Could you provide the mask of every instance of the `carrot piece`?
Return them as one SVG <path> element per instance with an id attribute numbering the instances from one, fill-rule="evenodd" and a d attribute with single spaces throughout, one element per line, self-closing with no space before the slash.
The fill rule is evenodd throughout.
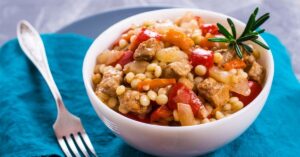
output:
<path id="1" fill-rule="evenodd" d="M 145 86 L 149 85 L 150 89 L 154 89 L 164 87 L 168 85 L 174 84 L 176 83 L 176 79 L 154 79 L 150 80 L 144 80 L 140 82 L 139 83 L 137 87 L 138 90 L 141 91 L 143 90 L 143 86 Z"/>
<path id="2" fill-rule="evenodd" d="M 228 62 L 223 65 L 225 70 L 238 69 L 244 69 L 246 66 L 245 62 L 243 60 L 239 59 L 235 59 L 233 60 L 232 60 Z"/>
<path id="3" fill-rule="evenodd" d="M 182 32 L 178 31 L 174 29 L 169 29 L 169 31 L 167 32 L 165 37 L 164 38 L 165 41 L 170 43 L 176 46 L 177 46 L 182 49 L 185 53 L 189 54 L 190 52 L 189 53 L 190 48 L 194 45 L 194 41 L 185 34 Z"/>

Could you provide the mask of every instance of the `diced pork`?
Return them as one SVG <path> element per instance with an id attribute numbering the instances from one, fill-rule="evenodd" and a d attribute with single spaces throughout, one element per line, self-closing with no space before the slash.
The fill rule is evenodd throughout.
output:
<path id="1" fill-rule="evenodd" d="M 170 78 L 185 76 L 191 71 L 192 67 L 190 64 L 184 61 L 175 61 L 177 62 L 173 62 L 169 64 L 168 64 L 166 68 L 163 68 L 163 77 Z"/>
<path id="2" fill-rule="evenodd" d="M 123 72 L 115 69 L 114 67 L 110 66 L 106 67 L 105 66 L 103 73 L 103 77 L 101 81 L 97 86 L 96 89 L 96 93 L 99 92 L 101 92 L 110 96 L 115 96 L 116 94 L 115 92 L 117 87 L 119 86 L 122 80 L 122 78 Z"/>
<path id="3" fill-rule="evenodd" d="M 152 38 L 149 39 L 141 43 L 135 51 L 134 54 L 134 58 L 135 60 L 144 61 L 151 61 L 155 55 L 158 50 L 162 49 L 163 45 L 161 42 L 156 39 Z"/>
<path id="4" fill-rule="evenodd" d="M 224 105 L 229 99 L 230 95 L 229 94 L 229 87 L 226 85 L 222 83 L 218 82 L 212 78 L 207 78 L 198 84 L 198 91 L 200 95 L 201 95 L 212 103 L 217 107 Z"/>
<path id="5" fill-rule="evenodd" d="M 217 50 L 214 52 L 218 52 L 222 54 L 223 58 L 223 63 L 225 63 L 231 60 L 235 57 L 235 52 L 230 50 L 224 49 L 219 49 L 221 50 Z"/>
<path id="6" fill-rule="evenodd" d="M 249 71 L 248 72 L 249 77 L 254 80 L 261 84 L 263 82 L 264 78 L 264 70 L 263 66 L 262 66 L 258 63 L 257 62 L 253 62 L 253 63 Z"/>
<path id="7" fill-rule="evenodd" d="M 142 106 L 139 101 L 140 97 L 141 96 L 139 92 L 134 90 L 126 90 L 125 93 L 119 96 L 118 97 L 120 103 L 119 110 L 121 113 L 125 114 L 129 112 L 136 113 L 140 115 L 142 115 L 148 113 L 150 110 L 150 106 Z"/>
<path id="8" fill-rule="evenodd" d="M 245 54 L 244 53 L 243 58 L 247 66 L 251 66 L 255 61 L 255 57 L 251 54 Z"/>
<path id="9" fill-rule="evenodd" d="M 178 76 L 171 68 L 167 66 L 167 67 L 163 69 L 162 76 L 162 77 L 167 78 L 178 78 Z"/>
<path id="10" fill-rule="evenodd" d="M 177 62 L 170 63 L 168 66 L 178 75 L 181 76 L 185 76 L 191 71 L 192 67 L 189 63 L 185 62 L 181 62 L 177 61 Z"/>
<path id="11" fill-rule="evenodd" d="M 131 62 L 125 65 L 123 70 L 125 73 L 132 72 L 136 74 L 139 73 L 143 73 L 145 72 L 147 67 L 149 63 L 145 61 L 134 61 L 132 62 Z"/>

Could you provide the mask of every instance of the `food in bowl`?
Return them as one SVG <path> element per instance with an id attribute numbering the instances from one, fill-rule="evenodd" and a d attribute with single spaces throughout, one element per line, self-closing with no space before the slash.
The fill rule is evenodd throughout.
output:
<path id="1" fill-rule="evenodd" d="M 95 94 L 109 107 L 123 115 L 135 120 L 147 123 L 171 126 L 187 126 L 212 122 L 233 114 L 249 104 L 260 92 L 265 79 L 265 69 L 261 64 L 257 62 L 261 53 L 250 44 L 244 42 L 250 40 L 264 47 L 263 43 L 257 41 L 257 35 L 263 31 L 256 31 L 257 26 L 254 20 L 250 18 L 249 22 L 253 27 L 247 28 L 238 39 L 236 36 L 234 25 L 230 19 L 228 21 L 232 31 L 231 35 L 221 24 L 207 23 L 200 17 L 188 12 L 176 20 L 170 20 L 146 21 L 141 25 L 134 25 L 127 30 L 114 42 L 110 48 L 102 52 L 98 55 L 92 78 Z M 258 11 L 254 11 L 252 16 L 256 15 Z"/>
<path id="2" fill-rule="evenodd" d="M 129 145 L 141 151 L 158 156 L 195 156 L 207 153 L 215 150 L 234 140 L 244 132 L 255 120 L 262 110 L 270 92 L 271 87 L 274 74 L 274 62 L 271 51 L 265 49 L 261 46 L 251 41 L 245 43 L 252 43 L 254 49 L 260 52 L 259 55 L 258 63 L 264 67 L 265 74 L 265 78 L 262 82 L 263 88 L 258 96 L 242 109 L 227 117 L 213 122 L 199 125 L 171 127 L 169 126 L 155 125 L 139 122 L 126 117 L 113 110 L 107 106 L 107 101 L 101 101 L 95 93 L 95 87 L 92 82 L 94 74 L 94 68 L 96 64 L 96 59 L 99 54 L 105 50 L 111 48 L 112 43 L 115 43 L 116 39 L 134 24 L 137 25 L 142 25 L 144 20 L 161 21 L 165 19 L 174 20 L 188 12 L 192 12 L 195 15 L 200 16 L 207 23 L 219 23 L 225 26 L 231 32 L 227 20 L 228 16 L 218 13 L 206 10 L 185 8 L 172 8 L 147 12 L 135 15 L 125 19 L 113 25 L 98 36 L 88 50 L 84 59 L 82 71 L 84 83 L 88 96 L 93 107 L 102 122 L 115 134 L 123 139 Z M 236 38 L 230 37 L 234 34 L 230 32 L 229 38 L 220 36 L 219 38 L 225 38 L 231 40 L 218 39 L 232 45 L 242 44 L 237 41 L 245 28 L 246 24 L 234 18 L 230 17 L 234 23 L 236 30 Z M 257 39 L 261 43 L 266 44 L 263 38 L 259 37 L 253 37 L 253 40 Z M 258 19 L 254 15 L 255 20 L 251 19 L 257 23 Z M 254 32 L 249 28 L 247 32 Z"/>

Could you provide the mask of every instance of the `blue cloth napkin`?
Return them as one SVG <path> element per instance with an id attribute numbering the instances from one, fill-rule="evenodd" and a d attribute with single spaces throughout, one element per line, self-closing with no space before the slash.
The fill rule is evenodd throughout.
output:
<path id="1" fill-rule="evenodd" d="M 0 144 L 0 156 L 30 156 L 53 155 L 64 156 L 58 145 L 52 129 L 52 125 L 56 117 L 56 110 L 55 103 L 49 90 L 45 82 L 38 71 L 22 52 L 18 44 L 17 40 L 12 40 L 3 45 L 0 50 Z M 271 47 L 275 62 L 275 76 L 271 92 L 268 100 L 260 115 L 247 131 L 234 141 L 220 149 L 206 155 L 211 157 L 228 156 L 296 156 L 300 154 L 300 86 L 299 82 L 295 77 L 292 70 L 290 58 L 286 49 L 274 35 L 264 33 L 263 37 Z M 43 40 L 45 44 L 51 70 L 66 105 L 72 113 L 80 117 L 93 144 L 99 156 L 111 157 L 122 156 L 134 157 L 137 156 L 150 156 L 139 151 L 129 146 L 111 132 L 105 126 L 99 119 L 90 104 L 83 85 L 81 69 L 84 56 L 92 40 L 82 36 L 69 34 L 65 35 L 55 35 L 43 35 Z"/>

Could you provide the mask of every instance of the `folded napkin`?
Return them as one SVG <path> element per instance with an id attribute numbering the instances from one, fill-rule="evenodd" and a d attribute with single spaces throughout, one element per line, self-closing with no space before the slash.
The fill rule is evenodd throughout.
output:
<path id="1" fill-rule="evenodd" d="M 19 46 L 17 40 L 12 40 L 2 46 L 0 50 L 0 144 L 0 156 L 32 156 L 53 155 L 64 156 L 57 142 L 52 127 L 56 117 L 56 110 L 55 103 L 47 86 L 40 74 L 30 61 L 26 58 Z M 296 156 L 300 154 L 300 120 L 299 116 L 300 108 L 300 86 L 299 82 L 295 77 L 291 67 L 290 59 L 287 51 L 277 38 L 270 34 L 264 34 L 263 37 L 271 47 L 275 61 L 275 76 L 271 92 L 268 100 L 260 115 L 247 131 L 234 141 L 220 149 L 205 156 Z M 126 156 L 150 156 L 139 151 L 129 146 L 111 132 L 105 126 L 99 119 L 91 106 L 85 91 L 81 72 L 83 59 L 86 52 L 93 40 L 77 35 L 60 35 L 54 34 L 52 35 L 43 35 L 43 42 L 44 41 L 51 70 L 66 105 L 70 111 L 81 118 L 84 126 L 93 144 L 98 155 L 107 157 Z"/>

